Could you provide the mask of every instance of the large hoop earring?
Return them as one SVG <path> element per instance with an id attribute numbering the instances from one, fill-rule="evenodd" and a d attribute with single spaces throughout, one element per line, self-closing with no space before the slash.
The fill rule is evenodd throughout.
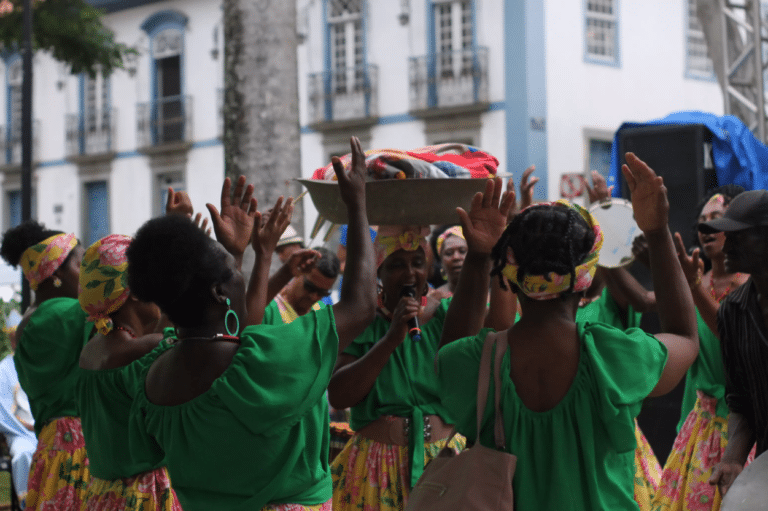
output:
<path id="1" fill-rule="evenodd" d="M 239 319 L 236 313 L 231 309 L 230 300 L 231 299 L 227 298 L 226 303 L 228 309 L 225 315 L 225 329 L 228 335 L 235 337 L 237 337 L 239 333 Z M 229 323 L 232 316 L 235 321 L 235 327 L 234 332 L 230 330 Z"/>

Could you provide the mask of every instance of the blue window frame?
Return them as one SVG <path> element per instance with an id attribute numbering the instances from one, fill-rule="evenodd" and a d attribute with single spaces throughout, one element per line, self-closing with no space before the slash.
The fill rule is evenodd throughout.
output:
<path id="1" fill-rule="evenodd" d="M 83 238 L 89 246 L 96 241 L 110 234 L 109 202 L 108 185 L 107 181 L 93 181 L 85 183 L 84 190 L 85 207 L 84 210 L 85 214 L 84 231 Z"/>
<path id="2" fill-rule="evenodd" d="M 619 31 L 618 0 L 584 0 L 585 10 L 584 28 L 585 61 L 595 63 L 616 66 L 620 66 L 619 53 Z"/>
<path id="3" fill-rule="evenodd" d="M 113 112 L 111 106 L 111 91 L 110 78 L 99 73 L 94 78 L 82 73 L 79 80 L 79 91 L 78 142 L 80 154 L 101 154 L 112 150 Z"/>

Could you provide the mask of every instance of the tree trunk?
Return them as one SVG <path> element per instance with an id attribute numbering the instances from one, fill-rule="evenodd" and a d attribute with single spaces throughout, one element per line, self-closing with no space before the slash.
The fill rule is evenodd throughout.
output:
<path id="1" fill-rule="evenodd" d="M 234 179 L 240 175 L 245 175 L 249 183 L 253 183 L 260 211 L 271 207 L 279 195 L 296 196 L 302 187 L 292 180 L 301 176 L 297 54 L 296 6 L 294 1 L 257 0 L 224 0 L 223 7 L 225 57 L 224 128 L 225 175 Z M 299 226 L 303 225 L 301 204 L 294 211 L 292 223 Z M 248 250 L 243 266 L 243 270 L 250 271 L 253 253 Z"/>

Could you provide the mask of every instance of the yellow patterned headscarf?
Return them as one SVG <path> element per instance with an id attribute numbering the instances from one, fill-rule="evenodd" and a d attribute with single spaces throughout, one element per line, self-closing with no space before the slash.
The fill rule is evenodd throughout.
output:
<path id="1" fill-rule="evenodd" d="M 30 285 L 31 289 L 36 290 L 40 283 L 52 276 L 54 272 L 58 269 L 78 242 L 73 233 L 68 234 L 62 233 L 50 237 L 26 249 L 23 253 L 20 259 L 20 263 L 22 270 Z"/>
<path id="2" fill-rule="evenodd" d="M 447 229 L 441 234 L 439 236 L 436 241 L 437 257 L 440 257 L 443 245 L 446 239 L 451 236 L 456 236 L 464 240 L 465 240 L 461 226 L 454 226 Z"/>
<path id="3" fill-rule="evenodd" d="M 428 226 L 408 225 L 393 225 L 388 226 L 380 226 L 374 243 L 374 247 L 376 254 L 376 266 L 379 267 L 388 256 L 400 249 L 407 251 L 414 251 L 421 247 L 426 253 L 428 249 L 426 237 L 430 232 Z"/>
<path id="4" fill-rule="evenodd" d="M 571 286 L 571 274 L 561 275 L 551 272 L 546 275 L 535 275 L 525 274 L 522 279 L 518 274 L 519 266 L 516 261 L 513 251 L 508 248 L 507 257 L 507 263 L 502 271 L 503 275 L 513 283 L 527 296 L 536 300 L 547 300 L 555 298 L 565 291 L 569 290 Z M 590 251 L 582 263 L 576 267 L 574 272 L 576 281 L 573 287 L 573 292 L 582 292 L 589 288 L 595 275 L 597 263 L 599 259 L 599 252 L 603 242 L 603 234 L 598 222 L 589 211 L 578 205 L 562 200 L 556 202 L 536 205 L 534 207 L 543 205 L 550 206 L 558 204 L 563 205 L 577 212 L 587 223 L 595 234 L 595 240 Z"/>
<path id="5" fill-rule="evenodd" d="M 82 309 L 89 315 L 88 320 L 93 321 L 99 332 L 105 335 L 111 331 L 113 326 L 110 314 L 118 310 L 127 300 L 129 293 L 126 282 L 127 276 L 127 263 L 126 250 L 133 238 L 122 235 L 110 235 L 96 242 L 86 250 L 81 266 L 79 284 L 79 301 Z"/>

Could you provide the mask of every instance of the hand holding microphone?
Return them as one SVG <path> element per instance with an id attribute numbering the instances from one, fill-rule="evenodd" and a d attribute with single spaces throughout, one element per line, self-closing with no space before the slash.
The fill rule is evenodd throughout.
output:
<path id="1" fill-rule="evenodd" d="M 418 317 L 414 317 L 411 319 L 409 319 L 407 324 L 408 328 L 408 332 L 411 336 L 414 341 L 421 341 L 421 330 L 419 324 Z M 401 289 L 400 296 L 403 297 L 407 297 L 416 298 L 416 290 L 414 285 L 406 285 Z"/>

